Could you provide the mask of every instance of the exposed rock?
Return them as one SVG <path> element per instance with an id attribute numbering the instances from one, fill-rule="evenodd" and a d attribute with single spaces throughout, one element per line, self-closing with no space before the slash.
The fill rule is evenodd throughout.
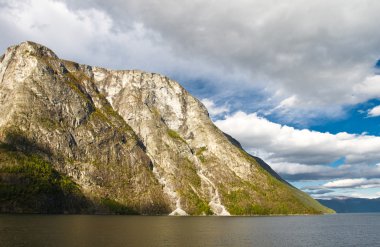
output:
<path id="1" fill-rule="evenodd" d="M 83 65 L 59 59 L 49 48 L 30 42 L 8 48 L 0 65 L 0 142 L 24 154 L 38 155 L 51 163 L 54 169 L 77 185 L 87 202 L 89 212 L 104 212 L 152 214 L 192 215 L 213 214 L 219 215 L 284 214 L 322 213 L 330 211 L 307 195 L 286 183 L 262 161 L 251 156 L 212 123 L 204 106 L 176 82 L 162 75 L 133 70 L 117 71 Z M 19 164 L 0 160 L 0 172 L 3 178 L 0 182 L 4 184 L 5 170 Z M 6 154 L 7 149 L 0 149 Z"/>

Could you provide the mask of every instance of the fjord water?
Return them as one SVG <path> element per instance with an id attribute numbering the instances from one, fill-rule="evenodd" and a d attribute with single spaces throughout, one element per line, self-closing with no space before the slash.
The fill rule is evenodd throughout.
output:
<path id="1" fill-rule="evenodd" d="M 7 246 L 140 246 L 314 246 L 380 246 L 380 214 L 337 214 L 335 215 L 311 216 L 261 217 L 166 217 L 132 216 L 44 215 L 0 215 L 0 246 Z"/>

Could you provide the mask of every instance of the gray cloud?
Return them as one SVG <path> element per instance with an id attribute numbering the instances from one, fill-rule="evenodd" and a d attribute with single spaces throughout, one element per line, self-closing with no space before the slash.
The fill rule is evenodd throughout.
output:
<path id="1" fill-rule="evenodd" d="M 179 57 L 175 55 L 170 43 L 166 42 L 163 36 L 159 33 L 147 28 L 145 24 L 135 19 L 131 20 L 123 17 L 123 26 L 120 19 L 114 18 L 105 9 L 95 8 L 95 6 L 88 6 L 84 8 L 69 8 L 65 2 L 46 0 L 25 0 L 14 2 L 5 2 L 0 7 L 0 32 L 8 34 L 0 39 L 0 47 L 3 51 L 9 46 L 27 40 L 31 40 L 47 46 L 52 49 L 61 57 L 82 63 L 117 69 L 140 69 L 165 74 L 180 79 L 192 80 L 218 74 L 219 69 L 212 65 L 206 66 L 196 57 Z M 186 76 L 182 74 L 178 71 L 186 71 Z M 221 75 L 216 81 L 221 81 Z M 224 78 L 228 80 L 228 75 Z"/>
<path id="2" fill-rule="evenodd" d="M 269 162 L 273 169 L 277 171 L 283 178 L 289 181 L 299 181 L 324 180 L 356 178 L 366 178 L 370 179 L 375 178 L 380 178 L 380 171 L 379 167 L 363 164 L 352 166 L 344 165 L 336 168 L 327 166 L 312 166 L 300 165 L 305 167 L 300 169 L 299 164 L 289 163 L 275 163 Z"/>
<path id="3" fill-rule="evenodd" d="M 380 94 L 359 93 L 353 89 L 373 74 L 372 67 L 380 55 L 380 34 L 378 30 L 380 3 L 374 0 L 358 1 L 326 1 L 306 2 L 301 0 L 291 1 L 193 1 L 156 1 L 152 0 L 138 1 L 88 1 L 79 5 L 74 1 L 68 1 L 73 8 L 95 7 L 104 10 L 112 16 L 119 29 L 128 29 L 134 21 L 142 23 L 149 29 L 159 34 L 172 49 L 174 54 L 179 58 L 197 57 L 204 66 L 216 66 L 220 70 L 212 71 L 227 76 L 232 74 L 245 74 L 246 81 L 231 79 L 229 85 L 219 84 L 224 89 L 239 91 L 243 87 L 243 91 L 250 87 L 264 88 L 270 92 L 272 104 L 277 105 L 281 100 L 296 96 L 301 103 L 289 107 L 287 111 L 276 112 L 291 121 L 296 121 L 297 115 L 308 113 L 310 118 L 315 114 L 325 114 L 335 117 L 343 114 L 340 107 L 345 104 L 354 104 L 372 97 L 378 97 Z M 207 75 L 211 78 L 219 78 L 214 75 Z M 186 74 L 186 70 L 177 72 Z"/>

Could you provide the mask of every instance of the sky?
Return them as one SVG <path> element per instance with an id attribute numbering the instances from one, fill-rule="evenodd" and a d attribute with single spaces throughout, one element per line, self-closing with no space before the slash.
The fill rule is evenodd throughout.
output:
<path id="1" fill-rule="evenodd" d="M 81 63 L 115 69 L 138 69 L 163 74 L 175 79 L 206 106 L 212 119 L 218 127 L 238 140 L 247 151 L 262 158 L 287 181 L 317 198 L 355 197 L 370 198 L 380 197 L 380 35 L 378 27 L 380 20 L 380 0 L 323 0 L 315 1 L 293 0 L 284 1 L 268 0 L 213 0 L 207 1 L 191 0 L 111 0 L 107 1 L 93 0 L 25 0 L 11 1 L 0 0 L 0 48 L 3 52 L 7 47 L 28 40 L 43 44 L 55 51 L 59 57 Z"/>

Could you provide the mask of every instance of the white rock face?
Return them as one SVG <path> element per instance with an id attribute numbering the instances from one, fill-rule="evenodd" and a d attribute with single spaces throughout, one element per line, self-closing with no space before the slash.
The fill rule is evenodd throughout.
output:
<path id="1" fill-rule="evenodd" d="M 195 193 L 199 200 L 204 201 L 215 215 L 230 215 L 219 193 L 218 184 L 222 182 L 219 173 L 227 177 L 233 177 L 244 180 L 249 180 L 256 171 L 251 162 L 242 156 L 241 152 L 229 142 L 223 133 L 215 127 L 209 118 L 206 108 L 177 83 L 163 76 L 139 71 L 111 71 L 97 68 L 93 68 L 95 82 L 115 109 L 134 130 L 142 140 L 147 149 L 148 154 L 154 162 L 156 176 L 164 187 L 166 193 L 174 202 L 172 214 L 186 214 L 186 209 L 181 204 L 181 199 L 186 204 L 188 193 Z M 175 179 L 181 171 L 184 160 L 188 161 L 200 181 L 199 187 L 187 178 L 180 183 Z M 206 163 L 199 162 L 200 156 Z M 213 174 L 208 177 L 204 174 Z M 172 155 L 174 151 L 177 155 Z"/>
<path id="2" fill-rule="evenodd" d="M 164 190 L 171 198 L 175 198 L 175 209 L 172 214 L 182 214 L 187 213 L 180 204 L 181 198 L 176 191 L 179 190 L 190 189 L 209 205 L 213 213 L 217 215 L 229 215 L 219 195 L 218 189 L 212 181 L 204 175 L 206 169 L 194 154 L 199 148 L 207 147 L 216 159 L 225 156 L 225 160 L 230 160 L 231 167 L 240 167 L 236 171 L 241 177 L 247 177 L 251 171 L 249 162 L 237 162 L 228 154 L 222 155 L 226 150 L 220 153 L 223 148 L 218 143 L 228 142 L 225 136 L 219 131 L 215 127 L 209 119 L 205 107 L 197 100 L 191 96 L 177 83 L 157 74 L 151 74 L 138 71 L 107 71 L 94 68 L 94 78 L 103 78 L 96 83 L 112 105 L 124 119 L 136 132 L 143 141 L 149 155 L 154 162 L 157 177 L 164 186 Z M 176 183 L 175 178 L 181 167 L 181 157 L 170 155 L 171 150 L 176 150 L 182 158 L 189 160 L 191 165 L 200 179 L 201 185 L 198 189 L 188 180 L 188 184 Z M 225 163 L 226 168 L 231 173 L 236 173 Z M 170 133 L 177 136 L 173 138 Z M 183 200 L 188 196 L 184 195 Z"/>

